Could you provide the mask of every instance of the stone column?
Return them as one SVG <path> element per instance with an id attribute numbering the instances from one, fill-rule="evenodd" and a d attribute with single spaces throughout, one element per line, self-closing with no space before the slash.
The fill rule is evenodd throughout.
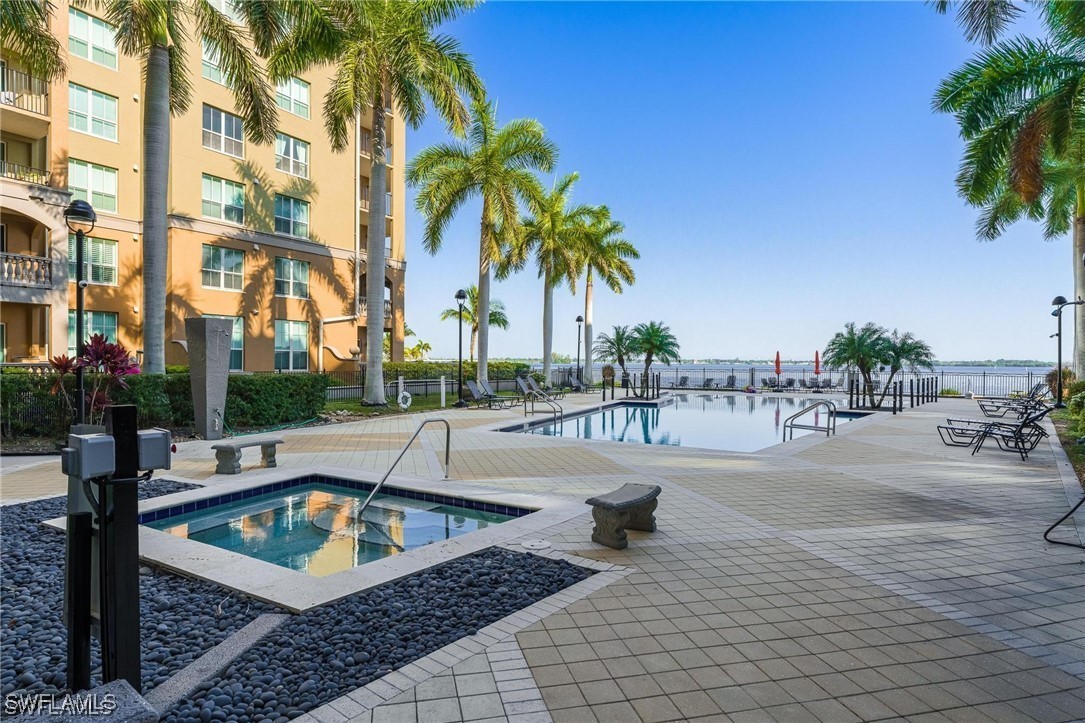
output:
<path id="1" fill-rule="evenodd" d="M 185 318 L 185 327 L 196 433 L 209 441 L 222 439 L 229 368 L 233 320 L 202 317 Z"/>

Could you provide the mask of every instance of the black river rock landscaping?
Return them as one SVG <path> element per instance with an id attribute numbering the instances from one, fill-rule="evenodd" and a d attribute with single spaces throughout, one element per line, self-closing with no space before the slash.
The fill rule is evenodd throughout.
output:
<path id="1" fill-rule="evenodd" d="M 205 682 L 191 698 L 181 701 L 162 718 L 166 721 L 272 721 L 282 723 L 331 701 L 413 661 L 591 576 L 592 571 L 565 562 L 498 548 L 489 548 L 292 617 L 233 662 L 219 678 Z"/>
<path id="2" fill-rule="evenodd" d="M 61 618 L 64 584 L 64 533 L 40 525 L 42 521 L 62 516 L 66 511 L 66 498 L 56 497 L 0 507 L 0 686 L 1 696 L 58 693 L 66 689 L 66 629 Z M 264 612 L 275 612 L 276 608 L 198 580 L 188 579 L 147 568 L 140 577 L 143 693 L 149 691 Z M 141 499 L 193 489 L 192 485 L 169 481 L 153 481 L 139 485 Z M 92 684 L 100 684 L 100 652 L 96 641 L 92 641 Z"/>

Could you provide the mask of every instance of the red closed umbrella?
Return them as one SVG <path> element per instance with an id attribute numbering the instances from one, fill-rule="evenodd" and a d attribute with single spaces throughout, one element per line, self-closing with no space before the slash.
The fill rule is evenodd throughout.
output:
<path id="1" fill-rule="evenodd" d="M 775 357 L 775 374 L 779 377 L 781 374 L 781 365 L 780 354 L 778 350 Z"/>
<path id="2" fill-rule="evenodd" d="M 814 368 L 814 373 L 817 377 L 820 373 L 820 358 L 819 351 L 817 350 L 815 351 Z"/>

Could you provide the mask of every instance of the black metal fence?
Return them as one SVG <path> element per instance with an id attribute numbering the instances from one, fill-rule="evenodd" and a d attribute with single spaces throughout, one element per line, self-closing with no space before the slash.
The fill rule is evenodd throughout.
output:
<path id="1" fill-rule="evenodd" d="M 857 372 L 824 368 L 815 376 L 813 367 L 797 369 L 783 369 L 778 376 L 774 367 L 740 366 L 706 368 L 700 365 L 691 367 L 653 365 L 651 372 L 660 374 L 662 389 L 709 390 L 776 389 L 798 392 L 812 391 L 815 383 L 822 392 L 830 390 L 846 394 L 851 379 L 859 376 Z M 888 383 L 899 381 L 905 384 L 929 377 L 937 378 L 940 393 L 949 395 L 1006 396 L 1016 392 L 1027 392 L 1037 383 L 1045 381 L 1046 371 L 1032 371 L 1021 373 L 981 372 L 941 370 L 936 372 L 900 372 L 891 379 L 889 372 L 875 372 L 872 376 L 879 392 Z M 575 373 L 575 367 L 562 365 L 551 368 L 551 384 L 568 386 Z M 628 367 L 631 376 L 643 372 L 635 367 Z M 598 381 L 603 377 L 597 368 L 594 373 Z M 621 369 L 616 370 L 620 384 Z"/>
<path id="2" fill-rule="evenodd" d="M 365 380 L 364 371 L 347 371 L 343 372 L 325 372 L 332 382 L 326 393 L 327 401 L 361 400 L 364 396 Z M 443 387 L 449 405 L 456 400 L 458 379 L 449 376 L 442 379 L 403 379 L 402 389 L 413 396 L 424 396 L 439 395 Z M 515 380 L 502 380 L 489 381 L 495 392 L 517 392 L 518 388 Z M 401 387 L 399 379 L 390 380 L 385 379 L 385 397 L 390 400 L 398 397 Z"/>

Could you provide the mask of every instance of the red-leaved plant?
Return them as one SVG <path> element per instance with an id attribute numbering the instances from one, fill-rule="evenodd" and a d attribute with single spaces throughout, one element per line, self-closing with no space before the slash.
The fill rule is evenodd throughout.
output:
<path id="1" fill-rule="evenodd" d="M 86 393 L 88 424 L 101 424 L 104 418 L 104 409 L 112 403 L 109 392 L 115 386 L 127 389 L 126 377 L 140 372 L 138 365 L 132 362 L 124 345 L 107 341 L 104 335 L 94 333 L 86 343 L 83 355 L 75 358 L 62 355 L 52 358 L 50 363 L 57 375 L 51 390 L 52 394 L 62 394 L 70 411 L 74 412 L 74 405 L 65 382 L 65 377 L 80 368 L 84 369 L 85 380 L 90 383 Z"/>

